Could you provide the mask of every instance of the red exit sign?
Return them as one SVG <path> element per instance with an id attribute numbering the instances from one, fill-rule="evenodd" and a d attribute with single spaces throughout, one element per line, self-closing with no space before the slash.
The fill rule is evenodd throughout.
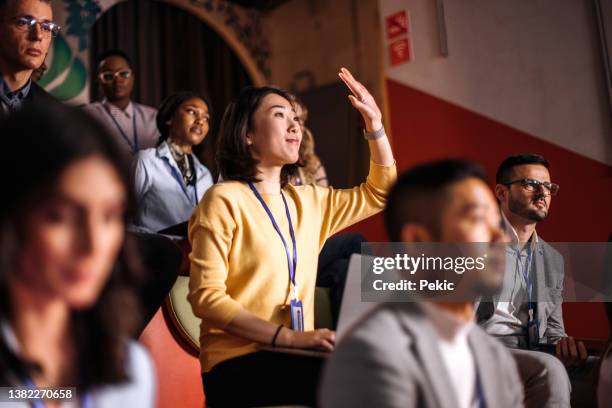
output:
<path id="1" fill-rule="evenodd" d="M 406 10 L 402 10 L 386 17 L 386 29 L 387 39 L 391 39 L 395 38 L 399 36 L 408 34 L 409 30 L 409 25 L 408 14 Z"/>
<path id="2" fill-rule="evenodd" d="M 390 63 L 392 67 L 412 60 L 412 54 L 411 45 L 408 38 L 401 38 L 389 44 Z"/>

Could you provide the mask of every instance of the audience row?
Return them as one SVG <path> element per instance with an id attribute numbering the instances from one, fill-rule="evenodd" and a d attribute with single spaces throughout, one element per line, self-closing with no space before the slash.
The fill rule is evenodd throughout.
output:
<path id="1" fill-rule="evenodd" d="M 510 156 L 500 164 L 492 191 L 480 166 L 464 160 L 448 159 L 417 165 L 396 178 L 396 161 L 382 123 L 382 113 L 368 89 L 343 67 L 337 75 L 349 90 L 349 103 L 361 115 L 370 155 L 367 180 L 349 190 L 330 187 L 324 167 L 315 152 L 313 135 L 305 126 L 306 106 L 295 96 L 272 86 L 246 88 L 224 111 L 217 142 L 218 183 L 193 151 L 209 135 L 212 106 L 207 97 L 190 91 L 172 94 L 156 109 L 131 101 L 135 75 L 128 55 L 114 49 L 102 54 L 94 68 L 104 99 L 79 109 L 64 106 L 32 81 L 32 72 L 42 66 L 52 38 L 58 31 L 49 0 L 0 0 L 0 130 L 9 153 L 0 166 L 9 190 L 0 211 L 0 386 L 34 391 L 43 388 L 77 387 L 77 404 L 84 406 L 155 406 L 155 370 L 146 350 L 135 340 L 166 297 L 184 264 L 188 264 L 190 302 L 194 315 L 201 319 L 200 354 L 202 381 L 208 407 L 273 405 L 415 407 L 547 407 L 594 406 L 597 394 L 593 374 L 599 373 L 599 406 L 611 405 L 607 391 L 612 375 L 609 349 L 600 360 L 566 332 L 562 315 L 563 257 L 536 232 L 537 224 L 545 220 L 559 186 L 551 181 L 551 164 L 541 155 L 529 153 Z M 442 302 L 426 298 L 405 302 L 383 302 L 359 319 L 336 345 L 336 332 L 331 328 L 315 329 L 315 286 L 329 286 L 334 326 L 342 319 L 341 307 L 350 256 L 366 247 L 362 235 L 336 233 L 382 210 L 390 241 L 408 243 L 428 242 L 506 244 L 505 266 L 500 274 L 492 270 L 458 281 L 458 290 L 473 294 L 475 298 Z"/>

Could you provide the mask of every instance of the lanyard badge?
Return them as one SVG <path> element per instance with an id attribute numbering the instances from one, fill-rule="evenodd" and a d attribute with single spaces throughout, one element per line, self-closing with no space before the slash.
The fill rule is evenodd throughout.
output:
<path id="1" fill-rule="evenodd" d="M 292 330 L 301 332 L 304 331 L 304 326 L 303 307 L 302 302 L 296 298 L 291 300 L 290 304 L 291 314 L 291 326 Z"/>
<path id="2" fill-rule="evenodd" d="M 532 243 L 528 248 L 528 254 L 525 267 L 521 267 L 521 261 L 520 252 L 517 250 L 517 257 L 519 265 L 519 269 L 521 270 L 525 280 L 528 299 L 528 320 L 526 329 L 528 346 L 529 349 L 535 349 L 539 343 L 539 326 L 534 314 L 535 314 L 535 308 L 536 302 L 533 301 L 533 283 L 530 275 L 531 265 L 533 258 L 534 249 Z"/>
<path id="3" fill-rule="evenodd" d="M 527 324 L 527 331 L 528 349 L 532 350 L 537 348 L 539 344 L 539 333 L 537 321 L 532 317 L 533 313 L 533 309 L 529 309 L 529 314 L 531 315 Z"/>
<path id="4" fill-rule="evenodd" d="M 287 244 L 276 222 L 272 213 L 259 193 L 253 184 L 249 181 L 248 185 L 262 205 L 270 219 L 272 224 L 280 238 L 283 244 L 286 254 L 290 280 L 290 284 L 293 288 L 294 298 L 290 301 L 291 317 L 291 328 L 295 331 L 304 331 L 304 318 L 302 302 L 299 300 L 295 276 L 297 264 L 297 254 L 296 241 L 288 204 L 281 190 L 281 195 L 285 208 L 288 221 L 289 229 L 293 247 L 293 257 L 291 257 Z"/>

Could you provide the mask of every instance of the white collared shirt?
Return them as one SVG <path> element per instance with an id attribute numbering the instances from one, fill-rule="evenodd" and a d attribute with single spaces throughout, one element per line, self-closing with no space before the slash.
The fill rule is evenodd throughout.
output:
<path id="1" fill-rule="evenodd" d="M 533 281 L 535 262 L 532 256 L 529 260 L 528 251 L 535 253 L 538 237 L 535 229 L 528 244 L 520 248 L 520 242 L 516 231 L 502 212 L 502 218 L 506 232 L 512 240 L 506 252 L 506 272 L 504 276 L 503 288 L 493 316 L 484 325 L 485 330 L 492 335 L 501 337 L 502 342 L 512 347 L 516 347 L 519 343 L 515 336 L 525 336 L 528 319 L 528 304 L 529 298 L 527 290 L 527 282 L 522 272 L 527 269 Z M 510 339 L 504 340 L 503 336 L 514 336 L 514 340 Z M 527 265 L 528 260 L 532 261 L 531 265 Z M 535 291 L 535 287 L 531 290 Z"/>
<path id="2" fill-rule="evenodd" d="M 160 146 L 140 151 L 136 157 L 135 170 L 135 188 L 138 205 L 136 217 L 129 229 L 144 232 L 156 232 L 187 221 L 203 195 L 213 184 L 212 176 L 209 170 L 192 154 L 196 180 L 194 184 L 185 185 L 178 166 L 171 152 L 171 148 L 166 140 Z"/>
<path id="3" fill-rule="evenodd" d="M 105 126 L 115 137 L 115 139 L 121 148 L 130 156 L 135 156 L 137 151 L 153 147 L 156 145 L 160 135 L 156 125 L 156 118 L 157 110 L 151 107 L 133 102 L 129 103 L 125 110 L 122 110 L 105 100 L 86 105 L 84 109 Z M 135 137 L 135 130 L 137 135 L 137 141 Z"/>
<path id="4" fill-rule="evenodd" d="M 98 386 L 89 392 L 90 401 L 92 406 L 99 408 L 130 407 L 154 407 L 156 400 L 156 377 L 154 364 L 145 348 L 139 343 L 133 340 L 127 339 L 125 345 L 125 364 L 128 380 L 121 383 Z M 13 354 L 18 355 L 20 349 L 18 340 L 13 330 L 6 320 L 0 320 L 0 335 L 9 349 Z M 14 374 L 9 372 L 8 377 L 14 387 L 21 388 L 26 387 L 22 379 L 17 378 Z M 82 406 L 77 398 L 60 403 L 61 408 L 76 408 Z M 28 408 L 32 405 L 27 402 L 18 402 L 14 403 L 0 403 L 0 406 L 7 406 L 13 408 Z M 87 363 L 80 361 L 81 364 Z"/>

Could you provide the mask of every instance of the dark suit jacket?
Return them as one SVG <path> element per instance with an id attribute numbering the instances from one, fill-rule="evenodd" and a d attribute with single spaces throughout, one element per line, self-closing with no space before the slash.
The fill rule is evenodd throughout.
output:
<path id="1" fill-rule="evenodd" d="M 535 285 L 535 299 L 537 300 L 536 317 L 539 327 L 539 342 L 553 344 L 566 335 L 564 328 L 562 309 L 562 296 L 564 277 L 564 261 L 562 255 L 554 248 L 538 237 L 538 242 L 536 246 L 535 261 L 536 280 Z M 481 301 L 477 311 L 477 318 L 479 323 L 484 323 L 492 317 L 497 303 L 495 298 L 491 301 Z"/>
<path id="2" fill-rule="evenodd" d="M 47 107 L 57 105 L 62 105 L 62 103 L 57 99 L 44 90 L 44 89 L 34 82 L 32 82 L 28 95 L 24 99 L 21 105 L 21 109 L 25 108 L 29 106 L 43 106 Z M 0 118 L 5 117 L 7 113 L 0 108 Z"/>
<path id="3" fill-rule="evenodd" d="M 22 107 L 35 104 L 38 105 L 57 105 L 62 103 L 59 100 L 50 94 L 37 84 L 33 80 L 29 93 L 24 100 Z"/>

